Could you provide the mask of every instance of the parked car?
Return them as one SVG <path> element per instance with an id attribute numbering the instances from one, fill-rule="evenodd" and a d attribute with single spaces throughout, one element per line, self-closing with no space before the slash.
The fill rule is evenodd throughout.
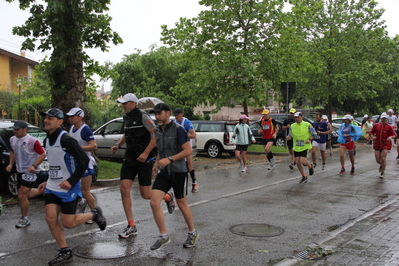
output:
<path id="1" fill-rule="evenodd" d="M 201 120 L 197 120 L 195 121 L 191 121 L 196 132 L 197 136 L 197 150 L 198 152 L 202 151 L 207 153 L 210 157 L 215 158 L 221 156 L 223 152 L 227 152 L 234 157 L 235 150 L 235 146 L 231 143 L 234 126 L 238 123 L 234 122 L 217 121 Z"/>
<path id="2" fill-rule="evenodd" d="M 106 123 L 93 132 L 97 145 L 96 155 L 100 158 L 120 160 L 124 158 L 126 148 L 126 144 L 124 144 L 116 151 L 114 155 L 111 155 L 110 148 L 116 144 L 122 136 L 121 131 L 122 133 L 123 121 L 123 117 L 119 117 L 111 120 Z M 196 141 L 191 141 L 193 152 L 193 156 L 195 156 L 197 151 L 196 146 Z M 151 113 L 151 117 L 156 125 L 156 121 L 155 116 Z M 170 119 L 174 119 L 174 116 L 171 116 Z"/>
<path id="3" fill-rule="evenodd" d="M 18 188 L 17 175 L 15 165 L 10 173 L 6 171 L 6 167 L 7 167 L 9 163 L 10 149 L 10 144 L 9 139 L 14 135 L 13 131 L 10 127 L 14 124 L 15 120 L 1 120 L 0 123 L 0 186 L 2 190 L 7 190 L 11 195 L 16 196 L 18 195 Z M 41 144 L 43 144 L 43 141 L 46 136 L 46 132 L 39 128 L 29 124 L 28 130 L 28 134 L 32 135 L 40 140 Z M 42 182 L 47 180 L 48 176 L 48 162 L 44 161 L 40 166 L 43 171 L 38 174 L 38 178 L 36 183 L 36 187 Z"/>
<path id="4" fill-rule="evenodd" d="M 340 127 L 343 122 L 344 124 L 344 119 L 342 118 L 334 118 L 330 121 L 333 126 L 337 126 L 338 128 Z M 353 120 L 356 125 L 359 126 L 360 126 L 360 124 L 357 120 Z"/>
<path id="5" fill-rule="evenodd" d="M 277 125 L 279 126 L 279 130 L 277 133 L 275 144 L 277 146 L 281 147 L 285 147 L 286 145 L 286 140 L 285 142 L 286 135 L 285 130 L 282 129 L 283 123 L 277 120 L 276 121 Z M 258 131 L 261 127 L 259 121 L 255 121 L 257 122 L 253 122 L 249 125 L 253 135 L 256 141 L 256 144 L 262 144 L 263 142 L 262 138 L 262 134 L 259 134 Z"/>

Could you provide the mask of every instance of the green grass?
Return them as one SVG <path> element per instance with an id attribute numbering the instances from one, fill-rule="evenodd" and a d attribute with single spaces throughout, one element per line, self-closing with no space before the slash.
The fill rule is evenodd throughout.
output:
<path id="1" fill-rule="evenodd" d="M 121 163 L 119 163 L 103 160 L 99 160 L 99 166 L 98 179 L 110 179 L 119 178 L 120 174 Z"/>
<path id="2" fill-rule="evenodd" d="M 264 146 L 262 145 L 251 145 L 248 147 L 248 151 L 257 152 L 264 152 Z M 271 151 L 275 153 L 284 153 L 288 152 L 288 149 L 284 147 L 280 147 L 272 146 Z"/>

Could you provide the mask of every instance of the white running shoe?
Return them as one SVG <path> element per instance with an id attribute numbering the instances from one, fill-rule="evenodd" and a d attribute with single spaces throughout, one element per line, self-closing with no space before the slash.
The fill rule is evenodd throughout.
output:
<path id="1" fill-rule="evenodd" d="M 247 171 L 247 167 L 243 167 L 241 170 L 241 172 L 246 172 Z"/>

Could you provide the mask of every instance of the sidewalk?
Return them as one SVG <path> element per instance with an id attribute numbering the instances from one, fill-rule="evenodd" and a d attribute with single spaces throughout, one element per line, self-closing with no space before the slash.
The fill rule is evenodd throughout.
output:
<path id="1" fill-rule="evenodd" d="M 287 266 L 291 265 L 302 266 L 326 266 L 339 265 L 362 266 L 378 265 L 395 266 L 399 265 L 399 195 L 394 198 L 359 217 L 342 225 L 337 225 L 337 229 L 329 233 L 323 238 L 308 246 L 313 248 L 318 247 L 324 248 L 327 250 L 332 250 L 332 255 L 327 255 L 314 260 L 306 258 L 308 254 L 306 250 L 295 255 L 276 264 L 276 266 Z"/>

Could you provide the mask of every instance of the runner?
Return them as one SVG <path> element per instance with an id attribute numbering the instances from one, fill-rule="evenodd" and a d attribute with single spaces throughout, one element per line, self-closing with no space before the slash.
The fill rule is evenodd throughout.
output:
<path id="1" fill-rule="evenodd" d="M 325 170 L 326 164 L 326 157 L 325 153 L 326 147 L 327 137 L 331 130 L 328 125 L 327 122 L 323 121 L 320 113 L 316 113 L 315 117 L 315 121 L 311 124 L 315 130 L 317 134 L 314 138 L 312 142 L 312 160 L 314 169 L 316 169 L 317 163 L 316 165 L 316 161 L 317 155 L 316 157 L 317 150 L 320 150 L 322 161 L 322 170 Z"/>
<path id="2" fill-rule="evenodd" d="M 353 175 L 355 172 L 355 165 L 354 167 L 355 162 L 354 157 L 355 143 L 360 137 L 362 133 L 361 128 L 350 123 L 352 119 L 351 115 L 346 115 L 342 118 L 344 119 L 344 123 L 342 123 L 338 132 L 339 138 L 338 136 L 338 141 L 340 144 L 340 155 L 341 169 L 340 174 L 346 173 L 345 166 L 345 154 L 348 150 L 351 164 L 351 174 Z"/>
<path id="3" fill-rule="evenodd" d="M 95 221 L 101 230 L 105 230 L 106 226 L 106 220 L 102 214 L 101 208 L 97 206 L 89 213 L 79 214 L 75 214 L 78 200 L 82 196 L 80 188 L 80 180 L 88 166 L 89 160 L 86 154 L 75 139 L 69 136 L 67 132 L 61 129 L 64 119 L 64 115 L 62 111 L 56 108 L 52 108 L 45 112 L 39 112 L 44 118 L 44 129 L 48 132 L 47 137 L 44 142 L 48 160 L 50 166 L 48 181 L 40 184 L 38 188 L 40 192 L 45 192 L 45 209 L 46 215 L 45 219 L 49 227 L 51 233 L 59 246 L 59 253 L 54 259 L 49 262 L 49 265 L 57 265 L 68 262 L 73 261 L 73 254 L 67 243 L 64 230 L 64 227 L 70 229 L 82 224 L 91 219 Z"/>
<path id="4" fill-rule="evenodd" d="M 39 174 L 40 170 L 40 165 L 46 157 L 46 154 L 38 139 L 32 136 L 27 133 L 28 125 L 25 121 L 17 120 L 12 127 L 14 134 L 10 139 L 11 150 L 10 151 L 9 164 L 6 168 L 6 172 L 11 172 L 15 161 L 17 173 L 17 180 L 20 185 L 18 192 L 18 197 L 21 214 L 21 217 L 19 221 L 15 226 L 17 228 L 22 228 L 30 225 L 31 222 L 28 216 L 29 208 L 29 199 L 40 195 L 39 189 L 35 188 L 41 180 Z"/>
<path id="5" fill-rule="evenodd" d="M 186 131 L 190 140 L 190 142 L 195 141 L 196 135 L 195 131 L 192 124 L 190 120 L 182 116 L 185 114 L 183 113 L 182 109 L 178 108 L 176 108 L 174 112 L 175 120 L 175 122 L 182 126 Z M 195 175 L 195 171 L 193 167 L 193 157 L 191 154 L 187 159 L 188 170 L 192 180 L 192 193 L 194 193 L 198 192 L 199 185 L 196 179 Z"/>
<path id="6" fill-rule="evenodd" d="M 134 179 L 138 176 L 140 194 L 143 199 L 151 199 L 151 186 L 152 170 L 155 159 L 156 153 L 154 149 L 156 144 L 154 131 L 155 125 L 149 114 L 141 110 L 137 107 L 138 99 L 133 93 L 127 93 L 120 99 L 116 101 L 121 104 L 124 111 L 123 122 L 122 136 L 115 146 L 111 147 L 111 154 L 114 154 L 126 141 L 126 150 L 122 166 L 120 172 L 120 190 L 122 199 L 122 203 L 128 224 L 121 233 L 118 234 L 120 238 L 127 238 L 137 235 L 137 228 L 133 217 L 131 193 L 132 186 Z M 165 195 L 165 201 L 168 207 L 168 213 L 173 213 L 175 207 L 175 203 L 173 199 L 173 193 Z"/>
<path id="7" fill-rule="evenodd" d="M 313 175 L 314 171 L 312 164 L 308 163 L 307 156 L 308 150 L 312 148 L 311 143 L 313 139 L 316 135 L 315 131 L 311 124 L 305 121 L 303 121 L 303 117 L 302 113 L 298 112 L 294 114 L 296 123 L 292 124 L 289 130 L 289 135 L 287 136 L 287 140 L 293 139 L 293 146 L 294 154 L 298 170 L 299 170 L 302 176 L 300 183 L 306 183 L 308 180 L 308 178 L 304 171 L 303 166 L 307 166 L 309 170 L 309 176 Z"/>
<path id="8" fill-rule="evenodd" d="M 387 155 L 389 150 L 391 149 L 392 145 L 391 139 L 395 138 L 397 136 L 393 128 L 387 122 L 389 116 L 385 113 L 381 113 L 380 122 L 375 124 L 371 130 L 369 134 L 369 139 L 373 139 L 373 146 L 375 153 L 376 162 L 380 165 L 379 170 L 380 174 L 380 178 L 385 178 L 386 160 Z"/>
<path id="9" fill-rule="evenodd" d="M 327 135 L 326 149 L 330 150 L 329 151 L 330 159 L 332 159 L 333 153 L 331 136 L 331 132 L 332 132 L 333 128 L 330 122 L 329 121 L 328 117 L 325 115 L 323 115 L 321 119 L 327 123 L 329 128 L 332 131 Z"/>
<path id="10" fill-rule="evenodd" d="M 182 246 L 185 248 L 193 248 L 199 235 L 194 226 L 193 216 L 187 200 L 187 165 L 185 159 L 192 154 L 192 150 L 187 133 L 181 126 L 174 122 L 170 121 L 171 108 L 165 103 L 161 103 L 154 106 L 154 111 L 158 125 L 155 130 L 156 140 L 156 145 L 159 151 L 157 157 L 156 162 L 153 169 L 153 173 L 156 177 L 151 192 L 151 200 L 150 204 L 152 209 L 153 215 L 160 233 L 158 240 L 151 246 L 150 250 L 158 250 L 169 243 L 170 241 L 166 228 L 164 215 L 160 205 L 161 201 L 169 190 L 173 188 L 178 206 L 183 216 L 188 228 L 188 237 Z"/>
<path id="11" fill-rule="evenodd" d="M 246 162 L 247 164 L 246 155 L 248 147 L 251 142 L 254 143 L 256 142 L 254 136 L 253 138 L 252 132 L 247 124 L 249 117 L 244 114 L 240 116 L 239 123 L 234 128 L 232 137 L 233 139 L 232 144 L 236 145 L 235 156 L 239 163 L 239 166 L 241 170 L 241 172 L 245 172 L 247 171 Z"/>
<path id="12" fill-rule="evenodd" d="M 367 116 L 367 118 L 366 122 L 364 122 L 362 127 L 363 135 L 367 140 L 367 147 L 371 148 L 372 146 L 372 138 L 367 138 L 369 134 L 375 123 L 374 122 L 371 118 Z"/>
<path id="13" fill-rule="evenodd" d="M 387 123 L 391 126 L 393 127 L 394 131 L 398 131 L 397 130 L 398 117 L 395 115 L 393 110 L 389 108 L 387 118 L 388 119 Z M 396 146 L 396 143 L 394 137 L 391 141 L 394 147 Z M 390 153 L 390 150 L 389 151 Z"/>
<path id="14" fill-rule="evenodd" d="M 72 108 L 67 114 L 69 123 L 72 125 L 69 131 L 69 135 L 76 139 L 89 158 L 89 164 L 87 169 L 81 179 L 81 189 L 83 197 L 78 203 L 80 213 L 84 213 L 88 204 L 91 210 L 96 206 L 95 197 L 91 194 L 90 189 L 92 181 L 92 177 L 94 174 L 94 163 L 95 161 L 90 152 L 97 150 L 97 144 L 92 131 L 90 127 L 83 122 L 84 115 L 84 111 L 80 108 Z M 86 224 L 91 224 L 94 222 L 90 219 Z"/>
<path id="15" fill-rule="evenodd" d="M 271 151 L 271 148 L 276 138 L 279 127 L 276 122 L 276 121 L 272 119 L 269 115 L 269 110 L 265 109 L 262 113 L 263 116 L 260 121 L 260 128 L 258 131 L 259 134 L 262 134 L 264 148 L 267 158 L 270 163 L 268 170 L 272 170 L 274 168 L 275 164 L 275 160 Z"/>
<path id="16" fill-rule="evenodd" d="M 296 109 L 292 108 L 289 111 L 289 116 L 284 120 L 282 128 L 285 129 L 285 131 L 287 137 L 289 133 L 289 129 L 292 124 L 296 122 L 294 116 L 296 112 Z M 295 160 L 293 148 L 293 141 L 292 139 L 288 141 L 287 140 L 287 145 L 291 158 L 291 162 L 289 166 L 290 169 L 293 170 L 295 165 Z"/>

